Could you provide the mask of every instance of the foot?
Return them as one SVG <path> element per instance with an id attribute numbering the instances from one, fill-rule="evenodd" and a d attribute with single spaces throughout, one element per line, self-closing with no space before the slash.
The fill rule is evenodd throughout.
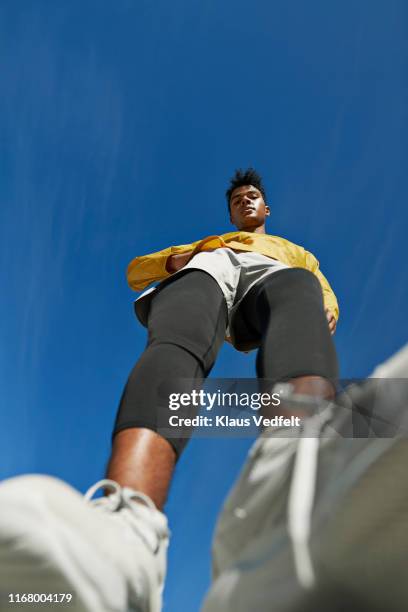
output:
<path id="1" fill-rule="evenodd" d="M 166 565 L 166 553 L 169 536 L 166 517 L 156 509 L 152 501 L 145 495 L 120 486 L 112 481 L 100 481 L 89 490 L 85 497 L 64 482 L 48 476 L 31 475 L 9 479 L 0 484 L 0 607 L 1 611 L 21 609 L 11 601 L 10 594 L 42 594 L 58 596 L 62 593 L 73 597 L 67 607 L 71 612 L 160 612 L 162 594 Z M 93 493 L 103 486 L 109 494 L 105 497 L 92 500 Z M 34 599 L 29 608 L 43 610 L 45 603 Z M 54 607 L 60 609 L 65 607 L 54 599 Z"/>

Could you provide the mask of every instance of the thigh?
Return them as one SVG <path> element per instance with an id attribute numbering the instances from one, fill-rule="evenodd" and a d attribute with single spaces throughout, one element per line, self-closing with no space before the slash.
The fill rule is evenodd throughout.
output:
<path id="1" fill-rule="evenodd" d="M 186 270 L 185 274 L 178 275 L 172 282 L 171 278 L 153 298 L 148 318 L 149 346 L 165 343 L 178 345 L 192 353 L 202 364 L 205 371 L 211 367 L 224 340 L 228 319 L 227 307 L 223 292 L 215 280 L 208 274 L 200 270 Z"/>
<path id="2" fill-rule="evenodd" d="M 312 375 L 334 380 L 338 378 L 338 365 L 335 347 L 331 337 L 324 309 L 322 290 L 318 279 L 309 271 L 299 268 L 292 268 L 271 274 L 249 297 L 244 305 L 246 318 L 259 335 L 260 347 L 257 358 L 257 372 L 259 377 L 277 381 L 302 376 Z"/>
<path id="3" fill-rule="evenodd" d="M 241 313 L 249 329 L 260 338 L 264 334 L 272 316 L 277 317 L 279 322 L 284 326 L 298 323 L 307 324 L 308 315 L 312 312 L 316 313 L 319 319 L 325 319 L 322 290 L 317 277 L 312 273 L 302 268 L 288 268 L 273 273 L 263 279 L 252 288 L 243 299 L 240 307 Z"/>

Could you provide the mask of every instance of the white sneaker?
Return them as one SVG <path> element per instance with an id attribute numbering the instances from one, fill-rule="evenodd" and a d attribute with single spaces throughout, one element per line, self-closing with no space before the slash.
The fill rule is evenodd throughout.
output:
<path id="1" fill-rule="evenodd" d="M 160 612 L 162 603 L 162 594 L 166 565 L 166 553 L 169 537 L 166 517 L 154 505 L 150 498 L 129 488 L 122 488 L 114 481 L 102 480 L 89 489 L 85 497 L 63 481 L 48 476 L 30 475 L 4 480 L 0 486 L 0 610 L 41 609 L 61 610 L 65 608 L 73 612 Z M 102 487 L 112 491 L 108 497 L 91 500 L 95 492 Z M 25 602 L 20 599 L 23 594 L 34 596 Z M 62 603 L 60 594 L 66 594 Z"/>

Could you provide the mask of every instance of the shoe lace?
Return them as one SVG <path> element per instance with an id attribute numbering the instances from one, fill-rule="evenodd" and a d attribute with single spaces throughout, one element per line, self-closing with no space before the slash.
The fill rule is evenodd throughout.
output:
<path id="1" fill-rule="evenodd" d="M 127 487 L 122 487 L 115 481 L 108 479 L 102 479 L 90 487 L 86 492 L 84 497 L 87 502 L 100 509 L 107 512 L 112 513 L 116 512 L 125 517 L 132 528 L 142 539 L 145 543 L 155 554 L 159 551 L 162 540 L 168 537 L 168 530 L 166 525 L 159 525 L 157 521 L 153 520 L 158 511 L 153 501 L 145 494 Z M 150 526 L 149 533 L 155 536 L 148 538 L 145 530 L 141 529 L 140 522 L 140 506 L 145 506 L 153 511 L 146 520 Z M 93 499 L 93 496 L 102 488 L 109 494 L 99 498 Z"/>
<path id="2" fill-rule="evenodd" d="M 105 509 L 108 511 L 116 511 L 121 506 L 121 488 L 119 484 L 112 480 L 107 479 L 103 479 L 90 486 L 83 497 L 88 503 L 92 503 L 93 506 L 97 506 Z M 102 488 L 110 494 L 96 499 L 92 499 L 95 494 Z"/>
<path id="3" fill-rule="evenodd" d="M 297 447 L 288 500 L 288 530 L 292 545 L 295 569 L 299 582 L 305 589 L 310 589 L 316 584 L 316 578 L 309 544 L 312 522 L 312 516 L 317 479 L 318 457 L 322 430 L 331 419 L 333 415 L 333 404 L 329 402 L 322 402 L 324 409 L 305 420 L 302 433 Z"/>

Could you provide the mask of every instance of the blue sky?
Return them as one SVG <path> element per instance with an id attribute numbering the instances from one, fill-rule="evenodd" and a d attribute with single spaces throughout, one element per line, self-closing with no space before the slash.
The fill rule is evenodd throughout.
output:
<path id="1" fill-rule="evenodd" d="M 315 254 L 339 299 L 341 314 L 336 339 L 343 377 L 364 376 L 407 341 L 408 290 L 406 281 L 407 183 L 406 177 L 408 78 L 407 6 L 404 0 L 379 1 L 265 0 L 255 2 L 202 0 L 92 2 L 87 0 L 64 3 L 3 0 L 0 11 L 0 267 L 3 291 L 0 306 L 1 478 L 34 471 L 54 474 L 83 491 L 102 476 L 109 452 L 111 429 L 122 387 L 145 342 L 145 330 L 135 321 L 125 275 L 126 266 L 134 256 L 231 230 L 223 194 L 234 168 L 254 165 L 264 177 L 272 213 L 267 230 L 304 246 Z M 245 456 L 249 440 L 193 440 L 180 462 L 167 508 L 173 533 L 165 601 L 168 612 L 195 612 L 209 583 L 210 541 L 216 513 Z M 212 374 L 218 377 L 253 376 L 255 359 L 224 346 Z"/>

